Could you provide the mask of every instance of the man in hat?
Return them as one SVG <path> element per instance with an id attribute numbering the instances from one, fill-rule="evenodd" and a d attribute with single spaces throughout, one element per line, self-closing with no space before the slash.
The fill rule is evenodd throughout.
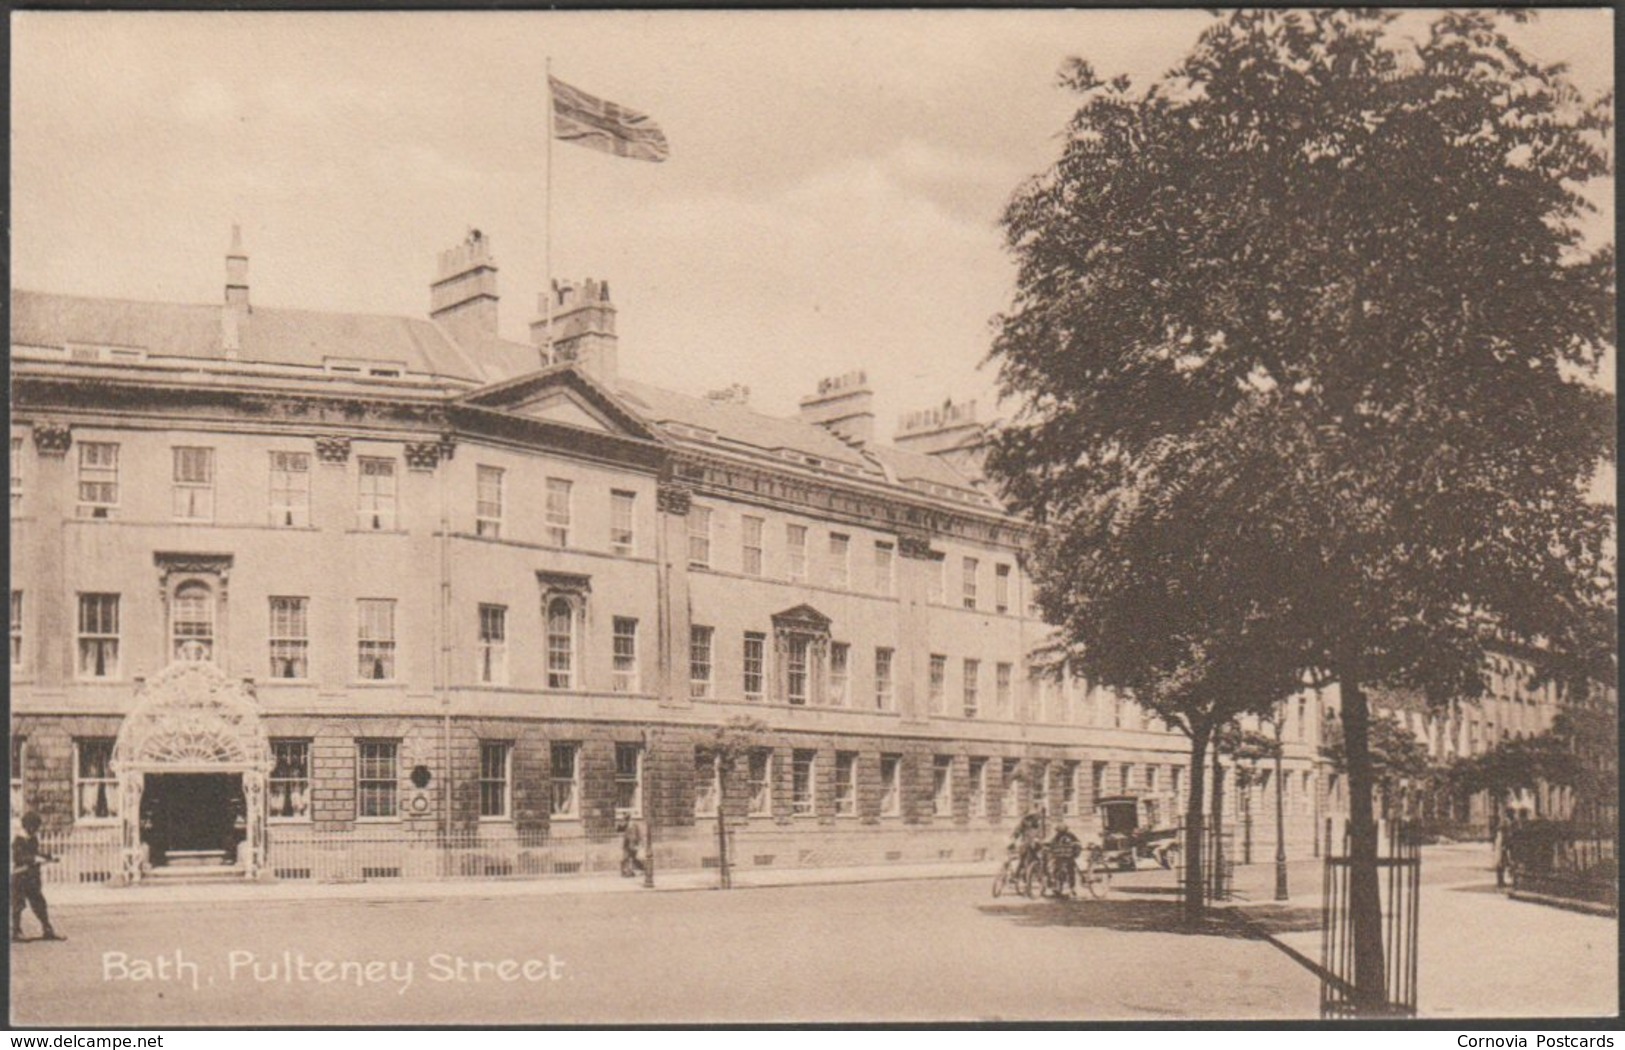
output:
<path id="1" fill-rule="evenodd" d="M 42 821 L 38 813 L 30 811 L 24 815 L 21 822 L 23 833 L 13 838 L 11 866 L 11 937 L 13 941 L 24 940 L 20 921 L 26 906 L 32 908 L 43 929 L 42 940 L 64 940 L 54 930 L 49 919 L 47 904 L 43 895 L 40 868 L 43 863 L 53 862 L 57 859 L 42 849 L 38 837 Z"/>

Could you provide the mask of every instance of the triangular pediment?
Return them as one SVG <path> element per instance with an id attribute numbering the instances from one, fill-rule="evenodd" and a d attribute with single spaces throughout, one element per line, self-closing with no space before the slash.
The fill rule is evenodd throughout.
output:
<path id="1" fill-rule="evenodd" d="M 657 433 L 643 418 L 614 394 L 573 365 L 557 365 L 475 390 L 458 399 L 461 404 L 602 433 L 651 440 L 657 440 Z"/>
<path id="2" fill-rule="evenodd" d="M 776 629 L 798 629 L 822 632 L 828 632 L 832 619 L 809 604 L 801 604 L 775 614 L 771 618 Z"/>

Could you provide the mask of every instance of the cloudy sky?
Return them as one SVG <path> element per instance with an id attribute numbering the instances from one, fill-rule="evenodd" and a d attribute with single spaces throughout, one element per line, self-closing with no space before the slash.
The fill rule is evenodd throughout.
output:
<path id="1" fill-rule="evenodd" d="M 1103 73 L 1155 77 L 1186 51 L 1210 16 L 1196 11 L 778 13 L 25 13 L 12 15 L 13 282 L 20 288 L 143 299 L 219 302 L 231 224 L 243 227 L 254 303 L 424 316 L 435 255 L 476 226 L 491 237 L 500 271 L 503 334 L 523 340 L 545 281 L 546 59 L 560 79 L 648 113 L 664 127 L 673 155 L 664 165 L 622 160 L 560 143 L 552 163 L 553 276 L 607 278 L 619 309 L 623 371 L 690 394 L 742 381 L 763 410 L 789 415 L 822 376 L 868 368 L 885 437 L 900 413 L 950 397 L 990 399 L 989 319 L 1007 303 L 1014 277 L 996 222 L 1014 187 L 1052 161 L 1073 99 L 1053 85 L 1063 58 L 1081 54 Z M 1581 85 L 1596 91 L 1613 80 L 1609 11 L 1550 11 L 1525 37 L 1538 57 L 1569 60 Z"/>

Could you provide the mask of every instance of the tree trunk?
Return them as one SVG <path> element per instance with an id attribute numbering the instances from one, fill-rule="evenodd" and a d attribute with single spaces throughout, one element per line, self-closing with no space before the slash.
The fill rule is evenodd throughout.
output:
<path id="1" fill-rule="evenodd" d="M 1350 871 L 1349 896 L 1354 965 L 1354 1001 L 1357 1012 L 1373 1017 L 1380 1014 L 1386 1001 L 1385 965 L 1382 916 L 1377 859 L 1378 835 L 1373 809 L 1374 776 L 1369 744 L 1370 714 L 1367 699 L 1359 684 L 1340 676 L 1346 753 L 1350 792 Z"/>
<path id="2" fill-rule="evenodd" d="M 1210 731 L 1204 727 L 1194 729 L 1191 738 L 1191 774 L 1185 816 L 1185 874 L 1184 915 L 1186 922 L 1193 925 L 1200 922 L 1204 913 L 1205 899 L 1204 867 L 1202 853 L 1206 751 L 1209 743 Z"/>

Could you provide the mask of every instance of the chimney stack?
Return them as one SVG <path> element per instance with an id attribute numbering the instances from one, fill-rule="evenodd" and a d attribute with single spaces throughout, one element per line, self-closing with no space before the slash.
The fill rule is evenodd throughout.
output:
<path id="1" fill-rule="evenodd" d="M 735 404 L 748 407 L 751 392 L 749 386 L 735 382 L 727 387 L 713 390 L 706 393 L 705 397 L 708 402 L 719 404 Z"/>
<path id="2" fill-rule="evenodd" d="M 572 363 L 598 382 L 612 389 L 616 386 L 618 371 L 618 339 L 615 329 L 616 308 L 611 299 L 608 283 L 588 278 L 580 286 L 571 281 L 553 281 L 551 312 L 552 331 L 551 364 Z M 548 351 L 547 330 L 548 304 L 545 292 L 537 304 L 544 317 L 531 324 L 532 341 L 545 355 Z"/>
<path id="3" fill-rule="evenodd" d="M 437 277 L 431 285 L 430 318 L 447 328 L 458 343 L 470 343 L 497 337 L 498 318 L 497 268 L 491 255 L 490 242 L 479 229 L 471 229 L 461 245 L 439 253 Z"/>
<path id="4" fill-rule="evenodd" d="M 802 422 L 822 426 L 847 442 L 861 446 L 874 441 L 873 393 L 868 385 L 866 372 L 860 370 L 820 380 L 816 394 L 800 401 L 799 417 Z"/>
<path id="5" fill-rule="evenodd" d="M 904 414 L 892 441 L 896 447 L 941 458 L 972 480 L 980 480 L 984 476 L 983 467 L 986 456 L 986 428 L 977 422 L 977 404 L 974 400 L 955 404 L 950 397 L 939 406 Z"/>
<path id="6" fill-rule="evenodd" d="M 241 347 L 241 331 L 249 312 L 248 257 L 243 249 L 240 225 L 232 224 L 231 243 L 226 259 L 225 308 L 222 315 L 222 344 L 227 360 L 236 360 Z"/>

